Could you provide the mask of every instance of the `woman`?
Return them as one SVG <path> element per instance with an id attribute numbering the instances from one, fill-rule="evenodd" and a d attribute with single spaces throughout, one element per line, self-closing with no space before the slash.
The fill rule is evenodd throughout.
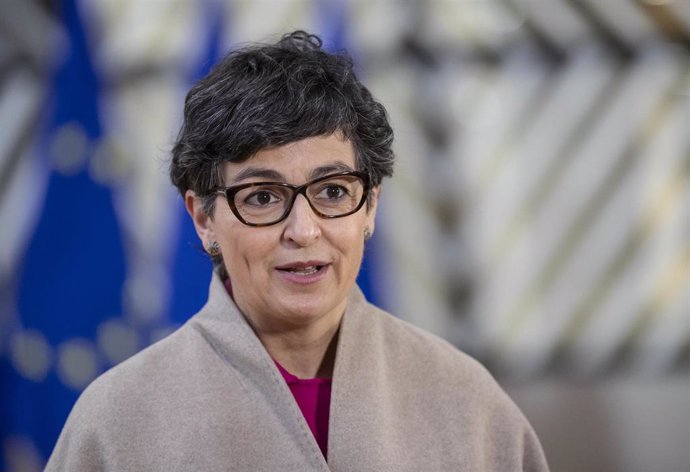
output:
<path id="1" fill-rule="evenodd" d="M 178 331 L 101 376 L 83 393 L 70 416 L 48 465 L 47 471 L 228 471 L 412 471 L 447 470 L 470 471 L 544 471 L 547 467 L 538 440 L 524 417 L 481 366 L 443 341 L 369 305 L 355 284 L 366 241 L 373 233 L 381 180 L 393 172 L 392 133 L 384 109 L 355 77 L 349 59 L 322 51 L 319 38 L 297 31 L 273 45 L 252 46 L 229 54 L 187 95 L 183 125 L 173 152 L 171 175 L 215 268 L 207 304 Z"/>

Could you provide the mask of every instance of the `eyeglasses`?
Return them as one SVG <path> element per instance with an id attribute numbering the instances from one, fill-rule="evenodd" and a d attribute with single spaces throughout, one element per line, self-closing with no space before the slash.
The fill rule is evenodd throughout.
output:
<path id="1" fill-rule="evenodd" d="M 313 180 L 300 186 L 277 182 L 255 182 L 214 189 L 210 192 L 224 195 L 232 212 L 245 225 L 258 227 L 276 224 L 287 218 L 298 195 L 302 194 L 314 212 L 321 218 L 338 218 L 350 215 L 358 211 L 366 200 L 369 189 L 369 179 L 367 174 L 353 171 L 327 175 Z"/>

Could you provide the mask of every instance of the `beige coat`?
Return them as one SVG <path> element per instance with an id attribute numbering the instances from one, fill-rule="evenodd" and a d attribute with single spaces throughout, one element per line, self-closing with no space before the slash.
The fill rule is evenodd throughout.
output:
<path id="1" fill-rule="evenodd" d="M 129 471 L 350 471 L 468 471 L 547 471 L 547 466 L 538 440 L 525 418 L 482 366 L 444 341 L 391 316 L 366 302 L 358 287 L 352 290 L 340 329 L 332 386 L 328 456 L 326 462 L 287 386 L 265 349 L 227 294 L 221 281 L 214 275 L 207 304 L 178 331 L 102 375 L 84 391 L 70 415 L 47 466 L 46 472 Z"/>

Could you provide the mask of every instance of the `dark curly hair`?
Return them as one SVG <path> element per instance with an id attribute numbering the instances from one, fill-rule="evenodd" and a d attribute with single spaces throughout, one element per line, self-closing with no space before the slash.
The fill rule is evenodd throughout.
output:
<path id="1" fill-rule="evenodd" d="M 193 86 L 186 97 L 183 123 L 172 151 L 170 175 L 172 181 L 182 195 L 190 189 L 204 198 L 204 209 L 211 216 L 213 212 L 215 198 L 208 191 L 223 185 L 221 167 L 226 161 L 240 162 L 250 158 L 262 149 L 286 144 L 310 137 L 339 132 L 354 145 L 358 170 L 369 174 L 373 186 L 379 185 L 383 177 L 392 175 L 394 155 L 391 148 L 393 133 L 384 108 L 354 74 L 352 61 L 346 53 L 331 54 L 321 49 L 322 41 L 316 36 L 300 30 L 286 35 L 275 44 L 256 44 L 231 52 L 216 64 L 210 73 Z"/>

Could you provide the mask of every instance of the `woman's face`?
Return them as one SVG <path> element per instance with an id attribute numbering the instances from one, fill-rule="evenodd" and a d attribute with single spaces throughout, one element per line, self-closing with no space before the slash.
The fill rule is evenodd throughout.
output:
<path id="1" fill-rule="evenodd" d="M 205 219 L 195 210 L 192 215 L 203 243 L 218 242 L 225 265 L 231 280 L 235 302 L 256 329 L 274 331 L 299 327 L 315 322 L 330 324 L 338 322 L 345 308 L 347 294 L 355 282 L 363 255 L 365 228 L 373 232 L 378 189 L 373 189 L 369 208 L 363 206 L 358 212 L 342 218 L 324 219 L 315 214 L 302 194 L 298 196 L 290 213 L 282 222 L 267 227 L 251 227 L 241 223 L 231 211 L 222 195 L 217 199 L 212 219 Z M 345 170 L 356 170 L 354 150 L 350 142 L 336 135 L 307 138 L 287 145 L 262 150 L 243 163 L 225 163 L 224 173 L 225 185 L 262 181 L 277 181 L 300 185 L 321 175 Z M 200 203 L 197 198 L 196 207 L 200 209 Z"/>

